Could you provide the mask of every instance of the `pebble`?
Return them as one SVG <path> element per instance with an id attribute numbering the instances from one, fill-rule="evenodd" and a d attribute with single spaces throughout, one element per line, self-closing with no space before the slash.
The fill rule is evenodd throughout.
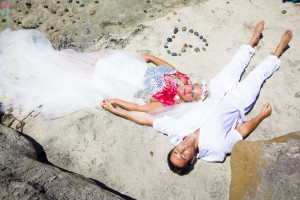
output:
<path id="1" fill-rule="evenodd" d="M 77 1 L 75 2 L 78 4 L 81 2 Z"/>
<path id="2" fill-rule="evenodd" d="M 81 4 L 80 7 L 84 7 L 84 4 Z"/>
<path id="3" fill-rule="evenodd" d="M 118 25 L 121 25 L 123 23 L 119 22 L 118 21 Z"/>
<path id="4" fill-rule="evenodd" d="M 74 1 L 72 0 L 67 1 L 70 3 L 71 3 Z"/>
<path id="5" fill-rule="evenodd" d="M 168 43 L 169 42 L 172 42 L 172 38 L 167 38 Z"/>
<path id="6" fill-rule="evenodd" d="M 175 35 L 170 36 L 173 38 L 175 38 Z"/>
<path id="7" fill-rule="evenodd" d="M 150 0 L 146 0 L 146 3 L 150 3 Z"/>
<path id="8" fill-rule="evenodd" d="M 194 32 L 194 35 L 199 36 L 199 33 L 198 32 Z"/>
<path id="9" fill-rule="evenodd" d="M 193 33 L 193 29 L 189 29 L 189 32 L 192 33 Z"/>
<path id="10" fill-rule="evenodd" d="M 208 43 L 204 44 L 207 46 L 208 46 Z"/>
<path id="11" fill-rule="evenodd" d="M 189 46 L 188 44 L 189 48 L 190 48 L 194 47 L 190 44 Z"/>
<path id="12" fill-rule="evenodd" d="M 176 34 L 178 32 L 178 28 L 175 28 L 174 30 L 174 34 Z"/>
<path id="13" fill-rule="evenodd" d="M 52 30 L 55 28 L 52 26 L 49 28 Z"/>
<path id="14" fill-rule="evenodd" d="M 72 21 L 73 24 L 77 22 L 76 21 Z"/>
<path id="15" fill-rule="evenodd" d="M 169 50 L 167 50 L 167 53 L 170 54 L 172 52 Z"/>
<path id="16" fill-rule="evenodd" d="M 150 16 L 150 17 L 154 17 L 152 13 Z"/>
<path id="17" fill-rule="evenodd" d="M 203 49 L 202 47 L 203 51 L 206 51 L 206 48 L 203 47 Z"/>
<path id="18" fill-rule="evenodd" d="M 164 48 L 168 48 L 168 45 L 166 44 L 165 43 Z"/>
<path id="19" fill-rule="evenodd" d="M 206 42 L 207 42 L 207 40 L 205 38 L 201 41 Z"/>
<path id="20" fill-rule="evenodd" d="M 187 28 L 186 27 L 182 27 L 182 31 L 186 31 Z"/>
<path id="21" fill-rule="evenodd" d="M 282 14 L 286 14 L 287 11 L 286 10 L 282 10 Z"/>
<path id="22" fill-rule="evenodd" d="M 158 9 L 157 12 L 161 12 L 161 9 Z"/>
<path id="23" fill-rule="evenodd" d="M 88 26 L 87 28 L 87 34 L 91 33 L 90 32 L 90 30 Z"/>
<path id="24" fill-rule="evenodd" d="M 178 52 L 178 56 L 181 56 L 183 54 L 179 53 Z"/>
<path id="25" fill-rule="evenodd" d="M 170 55 L 175 56 L 177 56 L 177 54 L 178 53 L 174 52 Z"/>
<path id="26" fill-rule="evenodd" d="M 200 52 L 200 50 L 197 46 L 194 50 L 196 52 Z"/>
<path id="27" fill-rule="evenodd" d="M 55 10 L 51 10 L 52 15 L 53 14 L 56 14 L 56 11 Z"/>
<path id="28" fill-rule="evenodd" d="M 201 34 L 199 38 L 202 39 L 203 39 L 203 36 Z"/>
<path id="29" fill-rule="evenodd" d="M 182 46 L 184 47 L 188 47 L 188 45 L 186 43 Z"/>
<path id="30" fill-rule="evenodd" d="M 177 15 L 177 12 L 175 11 L 172 13 L 175 15 Z"/>
<path id="31" fill-rule="evenodd" d="M 144 13 L 147 13 L 147 10 L 144 10 Z"/>
<path id="32" fill-rule="evenodd" d="M 67 8 L 63 11 L 68 12 L 69 10 Z"/>
<path id="33" fill-rule="evenodd" d="M 99 1 L 95 1 L 96 4 L 100 2 Z"/>
<path id="34" fill-rule="evenodd" d="M 26 3 L 26 5 L 29 9 L 31 7 L 31 3 Z"/>
<path id="35" fill-rule="evenodd" d="M 186 52 L 186 49 L 185 48 L 181 48 L 181 52 Z"/>
<path id="36" fill-rule="evenodd" d="M 57 1 L 57 4 L 61 3 L 59 2 L 61 1 Z"/>
<path id="37" fill-rule="evenodd" d="M 48 8 L 48 6 L 46 5 L 44 5 L 44 8 Z"/>

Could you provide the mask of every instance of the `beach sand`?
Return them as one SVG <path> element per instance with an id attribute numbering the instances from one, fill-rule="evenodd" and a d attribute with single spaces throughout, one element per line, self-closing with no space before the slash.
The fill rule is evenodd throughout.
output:
<path id="1" fill-rule="evenodd" d="M 263 121 L 246 140 L 251 141 L 269 139 L 300 130 L 300 45 L 299 7 L 291 3 L 283 3 L 279 1 L 256 0 L 196 1 L 173 1 L 129 1 L 128 5 L 118 1 L 101 1 L 96 5 L 95 1 L 91 1 L 82 7 L 73 0 L 72 3 L 52 1 L 31 1 L 31 9 L 23 5 L 28 1 L 11 2 L 9 21 L 10 26 L 2 26 L 1 30 L 7 27 L 14 29 L 36 28 L 60 48 L 72 48 L 79 51 L 89 51 L 106 48 L 124 49 L 152 54 L 168 62 L 183 72 L 189 74 L 193 82 L 199 82 L 204 78 L 209 82 L 230 60 L 239 47 L 250 40 L 256 23 L 262 19 L 266 20 L 262 39 L 256 48 L 256 52 L 244 74 L 243 79 L 267 56 L 274 52 L 284 31 L 291 28 L 294 34 L 290 47 L 282 56 L 280 69 L 264 83 L 256 103 L 246 118 L 250 119 L 258 114 L 263 104 L 269 101 L 273 108 L 272 115 Z M 209 163 L 199 159 L 190 175 L 181 177 L 172 173 L 167 166 L 166 157 L 172 145 L 167 138 L 150 127 L 141 126 L 112 114 L 100 108 L 91 108 L 80 111 L 59 119 L 47 121 L 33 114 L 24 120 L 23 132 L 33 138 L 44 147 L 49 161 L 55 165 L 70 171 L 95 179 L 120 192 L 138 199 L 228 199 L 231 176 L 229 155 L 223 163 Z M 171 56 L 166 50 L 179 53 L 184 43 L 194 46 L 179 56 Z M 167 38 L 172 36 L 176 26 L 179 30 L 172 42 L 167 43 L 168 49 L 164 48 Z M 207 43 L 201 40 L 188 30 L 192 29 L 207 38 Z M 14 112 L 14 116 L 21 121 L 27 115 Z M 19 124 L 17 120 L 10 126 L 15 127 Z M 195 47 L 199 47 L 200 52 L 195 52 Z M 187 31 L 182 31 L 182 27 L 186 27 Z M 53 9 L 57 14 L 51 14 Z"/>

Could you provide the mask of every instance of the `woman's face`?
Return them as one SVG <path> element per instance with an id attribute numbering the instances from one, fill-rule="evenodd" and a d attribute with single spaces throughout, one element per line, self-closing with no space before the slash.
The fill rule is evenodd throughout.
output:
<path id="1" fill-rule="evenodd" d="M 190 102 L 194 102 L 192 101 L 199 100 L 201 98 L 202 92 L 202 86 L 197 84 L 193 84 L 189 85 L 179 86 L 177 90 L 180 97 L 182 99 L 185 101 Z"/>

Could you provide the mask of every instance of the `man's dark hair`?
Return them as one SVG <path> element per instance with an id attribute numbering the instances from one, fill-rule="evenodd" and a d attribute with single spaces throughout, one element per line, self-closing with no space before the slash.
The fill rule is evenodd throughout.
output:
<path id="1" fill-rule="evenodd" d="M 172 149 L 171 150 L 168 155 L 167 160 L 170 170 L 177 174 L 183 176 L 181 175 L 185 175 L 188 174 L 194 167 L 194 163 L 196 162 L 192 163 L 190 161 L 190 160 L 187 162 L 186 163 L 184 166 L 180 167 L 172 163 L 172 161 L 170 159 L 172 153 L 174 149 L 174 148 Z"/>

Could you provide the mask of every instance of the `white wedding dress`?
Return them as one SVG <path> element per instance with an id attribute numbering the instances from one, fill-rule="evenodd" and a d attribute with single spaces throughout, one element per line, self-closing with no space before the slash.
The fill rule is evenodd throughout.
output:
<path id="1" fill-rule="evenodd" d="M 56 51 L 52 46 L 49 40 L 36 30 L 23 30 L 13 31 L 6 29 L 0 33 L 0 94 L 3 100 L 1 103 L 1 110 L 5 111 L 10 108 L 17 108 L 24 112 L 30 112 L 42 105 L 41 113 L 45 119 L 51 119 L 61 117 L 84 108 L 93 107 L 100 107 L 103 98 L 119 98 L 128 101 L 138 103 L 145 102 L 145 99 L 136 97 L 136 92 L 144 89 L 143 82 L 144 76 L 149 66 L 139 55 L 131 52 L 112 50 L 105 50 L 93 53 L 80 53 L 73 50 L 68 50 Z"/>

